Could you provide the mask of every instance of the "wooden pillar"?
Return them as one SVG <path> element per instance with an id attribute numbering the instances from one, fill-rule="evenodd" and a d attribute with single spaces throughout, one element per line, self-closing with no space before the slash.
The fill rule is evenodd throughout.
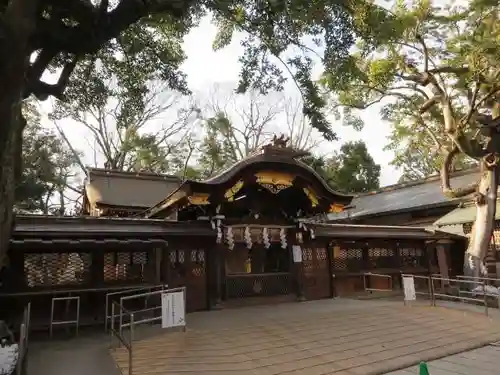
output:
<path id="1" fill-rule="evenodd" d="M 299 241 L 299 237 L 303 239 L 301 229 L 297 229 L 288 231 L 289 235 L 287 239 L 289 241 L 291 254 L 292 276 L 295 282 L 297 299 L 299 301 L 306 301 L 304 290 L 304 277 L 305 279 L 304 271 L 303 258 L 301 262 L 295 262 L 293 258 L 293 246 L 299 246 L 301 251 L 301 255 L 303 254 L 302 250 L 304 245 L 303 241 Z M 315 254 L 312 255 L 315 256 Z"/>
<path id="2" fill-rule="evenodd" d="M 440 275 L 444 278 L 450 278 L 449 271 L 449 261 L 447 255 L 447 253 L 450 247 L 451 243 L 447 242 L 440 241 L 436 244 L 434 244 L 436 251 L 437 259 L 439 270 Z M 442 280 L 441 285 L 443 287 L 449 284 L 449 282 Z"/>
<path id="3" fill-rule="evenodd" d="M 362 261 L 361 259 L 362 268 L 359 272 L 370 272 L 372 271 L 372 267 L 369 254 L 369 250 L 371 246 L 370 242 L 362 242 L 358 244 L 361 249 L 362 253 Z M 365 277 L 363 274 L 364 281 L 363 281 L 368 289 L 372 287 L 371 283 L 372 279 L 371 277 Z M 355 248 L 357 245 L 356 243 Z"/>
<path id="4" fill-rule="evenodd" d="M 225 283 L 225 249 L 224 244 L 218 244 L 216 247 L 216 284 L 215 305 L 214 307 L 219 309 L 222 308 L 222 304 L 223 286 Z"/>
<path id="5" fill-rule="evenodd" d="M 225 251 L 224 244 L 214 244 L 208 258 L 208 282 L 209 304 L 209 309 L 222 309 L 222 304 L 223 288 L 225 273 L 224 262 L 225 264 L 224 251 Z"/>
<path id="6" fill-rule="evenodd" d="M 162 270 L 161 272 L 162 266 L 162 261 L 164 248 L 167 248 L 166 244 L 164 247 L 158 247 L 154 249 L 154 253 L 155 261 L 154 263 L 155 267 L 155 284 L 161 284 L 162 282 Z"/>
<path id="7" fill-rule="evenodd" d="M 170 285 L 171 280 L 170 273 L 170 252 L 173 247 L 172 241 L 169 241 L 168 245 L 161 248 L 160 250 L 161 254 L 160 269 L 160 277 L 161 283 L 168 286 L 170 289 L 174 285 Z"/>

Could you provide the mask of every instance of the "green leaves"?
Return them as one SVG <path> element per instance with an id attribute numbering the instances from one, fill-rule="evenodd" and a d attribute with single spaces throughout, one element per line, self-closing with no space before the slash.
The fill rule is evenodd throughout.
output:
<path id="1" fill-rule="evenodd" d="M 395 78 L 397 63 L 393 60 L 385 58 L 387 59 L 379 59 L 370 61 L 368 67 L 368 84 L 373 87 L 376 87 L 382 89 L 387 89 L 392 82 L 397 78 Z"/>
<path id="2" fill-rule="evenodd" d="M 215 38 L 212 45 L 213 50 L 216 51 L 221 49 L 227 46 L 231 43 L 233 34 L 235 30 L 235 25 L 229 20 L 222 18 L 220 18 L 215 20 L 218 30 Z M 234 16 L 239 19 L 241 17 Z"/>
<path id="3" fill-rule="evenodd" d="M 368 151 L 364 142 L 360 141 L 348 142 L 342 145 L 339 152 L 330 158 L 318 157 L 311 156 L 301 159 L 317 172 L 334 189 L 340 192 L 349 193 L 359 193 L 372 191 L 379 187 L 380 165 L 376 164 Z"/>
<path id="4" fill-rule="evenodd" d="M 443 153 L 451 147 L 452 141 L 450 135 L 445 132 L 442 101 L 427 107 L 425 112 L 421 114 L 422 107 L 442 89 L 448 103 L 446 108 L 456 124 L 462 124 L 462 130 L 471 139 L 477 127 L 473 116 L 467 115 L 484 111 L 489 112 L 494 104 L 488 94 L 496 89 L 500 75 L 499 55 L 500 29 L 498 18 L 500 7 L 496 2 L 481 1 L 458 4 L 452 3 L 442 6 L 435 1 L 428 0 L 396 1 L 384 23 L 373 22 L 379 15 L 364 10 L 367 5 L 354 3 L 353 9 L 359 9 L 353 23 L 363 31 L 361 40 L 356 44 L 356 49 L 344 64 L 327 67 L 320 83 L 329 95 L 331 107 L 342 113 L 343 123 L 359 129 L 362 123 L 357 113 L 380 102 L 382 119 L 392 123 L 393 128 L 388 148 L 396 154 L 393 164 L 403 169 L 405 178 L 417 178 L 438 170 L 443 159 Z M 435 84 L 421 86 L 422 80 L 414 79 L 426 69 L 435 78 Z M 467 166 L 473 162 L 460 156 L 456 161 L 456 167 Z"/>
<path id="5" fill-rule="evenodd" d="M 318 84 L 312 77 L 312 56 L 318 53 L 311 49 L 311 39 L 317 45 L 321 44 L 323 48 L 321 59 L 325 67 L 340 64 L 349 57 L 349 50 L 355 40 L 356 28 L 354 24 L 355 10 L 342 1 L 334 2 L 324 0 L 304 1 L 300 0 L 268 1 L 261 2 L 239 0 L 228 2 L 217 1 L 207 6 L 214 12 L 219 31 L 213 46 L 217 49 L 230 43 L 233 30 L 242 31 L 247 35 L 243 42 L 244 53 L 239 60 L 242 67 L 237 92 L 241 93 L 250 90 L 258 90 L 264 94 L 274 91 L 282 91 L 285 79 L 284 70 L 294 80 L 302 95 L 304 105 L 303 112 L 310 120 L 313 127 L 317 128 L 327 139 L 334 140 L 336 136 L 326 119 L 323 111 L 325 104 Z M 370 9 L 377 9 L 372 5 Z"/>
<path id="6" fill-rule="evenodd" d="M 76 157 L 56 134 L 40 125 L 40 115 L 34 103 L 28 101 L 23 108 L 23 114 L 28 122 L 24 132 L 22 152 L 22 173 L 21 178 L 16 185 L 15 192 L 16 200 L 15 207 L 19 210 L 45 214 L 52 213 L 52 204 L 51 200 L 56 192 L 65 190 L 74 174 L 74 168 L 76 164 Z"/>

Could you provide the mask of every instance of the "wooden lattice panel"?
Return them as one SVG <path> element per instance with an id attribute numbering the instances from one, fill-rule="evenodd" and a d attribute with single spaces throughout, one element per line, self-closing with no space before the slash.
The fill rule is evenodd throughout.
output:
<path id="1" fill-rule="evenodd" d="M 363 257 L 363 253 L 362 249 L 358 248 L 344 248 L 336 245 L 333 249 L 332 264 L 332 268 L 335 270 L 356 271 L 362 268 Z"/>
<path id="2" fill-rule="evenodd" d="M 67 285 L 82 284 L 89 281 L 91 263 L 92 259 L 90 253 L 38 253 L 34 254 L 24 254 L 24 273 L 27 286 L 32 287 L 60 285 Z"/>
<path id="3" fill-rule="evenodd" d="M 137 281 L 141 282 L 144 281 L 144 267 L 148 262 L 148 252 L 108 252 L 104 254 L 104 281 Z"/>

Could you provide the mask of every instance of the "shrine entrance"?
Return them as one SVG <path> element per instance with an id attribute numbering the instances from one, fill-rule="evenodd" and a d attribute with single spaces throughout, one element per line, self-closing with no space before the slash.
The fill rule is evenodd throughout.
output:
<path id="1" fill-rule="evenodd" d="M 164 279 L 169 288 L 186 287 L 187 293 L 186 307 L 188 312 L 206 310 L 208 301 L 207 284 L 206 250 L 202 248 L 192 248 L 188 249 L 171 247 L 165 251 L 168 256 L 163 263 L 166 274 Z"/>
<path id="2" fill-rule="evenodd" d="M 210 245 L 208 260 L 210 287 L 210 302 L 214 307 L 221 306 L 223 301 L 288 296 L 312 299 L 331 297 L 331 282 L 326 245 L 315 245 L 313 230 L 305 228 L 305 224 L 312 217 L 330 212 L 339 212 L 349 205 L 353 197 L 333 191 L 315 171 L 299 160 L 308 154 L 286 146 L 286 139 L 276 139 L 274 144 L 269 144 L 230 168 L 205 181 L 184 181 L 182 185 L 146 213 L 146 217 L 157 219 L 170 217 L 175 214 L 179 221 L 204 221 L 210 223 L 216 235 L 216 241 Z M 206 301 L 206 294 L 200 294 L 199 290 L 204 290 L 206 279 L 192 274 L 192 264 L 206 271 L 199 263 L 198 255 L 192 255 L 194 250 L 176 250 L 170 254 L 169 273 L 169 287 L 187 285 L 188 302 L 193 309 L 202 306 L 200 300 Z M 305 247 L 303 259 L 293 259 L 293 246 Z M 193 248 L 197 248 L 192 244 L 182 244 Z"/>
<path id="3" fill-rule="evenodd" d="M 332 296 L 330 263 L 327 248 L 318 245 L 316 246 L 306 246 L 302 248 L 302 257 L 304 277 L 304 295 L 307 300 L 328 298 Z"/>
<path id="4" fill-rule="evenodd" d="M 288 246 L 283 247 L 279 242 L 270 242 L 268 247 L 257 244 L 249 248 L 243 244 L 239 244 L 232 249 L 228 249 L 225 253 L 225 281 L 224 300 L 233 300 L 251 297 L 262 298 L 291 295 L 295 293 L 293 285 L 293 276 L 291 270 L 291 266 L 290 251 Z"/>

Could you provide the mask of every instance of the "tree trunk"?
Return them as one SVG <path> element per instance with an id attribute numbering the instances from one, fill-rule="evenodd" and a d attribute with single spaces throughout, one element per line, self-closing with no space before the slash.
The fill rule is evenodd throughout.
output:
<path id="1" fill-rule="evenodd" d="M 473 277 L 486 276 L 487 272 L 484 261 L 488 251 L 494 230 L 495 222 L 496 206 L 498 183 L 498 167 L 484 168 L 481 178 L 478 190 L 478 197 L 476 201 L 476 218 L 473 225 L 468 247 L 465 253 L 464 266 L 464 275 Z"/>
<path id="2" fill-rule="evenodd" d="M 0 35 L 0 165 L 0 270 L 5 265 L 7 252 L 10 240 L 12 222 L 15 185 L 15 178 L 20 166 L 17 162 L 21 160 L 21 151 L 22 133 L 24 124 L 21 114 L 21 106 L 29 67 L 31 51 L 29 44 L 29 39 L 36 27 L 38 0 L 14 0 L 8 2 L 2 14 L 2 29 Z"/>
<path id="3" fill-rule="evenodd" d="M 7 253 L 11 235 L 13 215 L 14 196 L 17 177 L 18 177 L 21 157 L 22 132 L 23 126 L 21 123 L 20 110 L 17 118 L 11 120 L 15 125 L 11 127 L 12 130 L 5 148 L 0 149 L 0 269 L 7 264 Z"/>

